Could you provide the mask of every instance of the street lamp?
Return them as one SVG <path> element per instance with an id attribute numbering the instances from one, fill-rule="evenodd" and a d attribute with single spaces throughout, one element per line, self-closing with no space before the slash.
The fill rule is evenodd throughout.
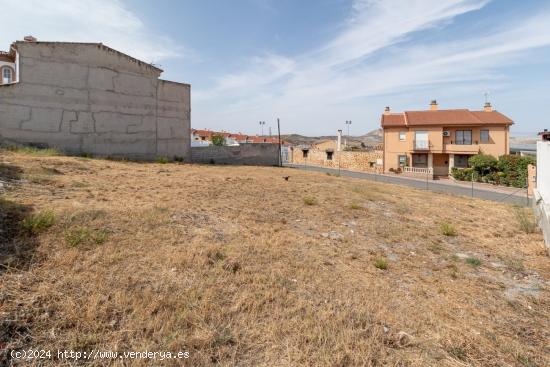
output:
<path id="1" fill-rule="evenodd" d="M 350 136 L 350 127 L 352 123 L 352 122 L 350 119 L 348 122 L 348 119 L 345 123 L 347 126 L 347 136 L 345 144 L 347 148 L 348 145 L 348 140 Z"/>
<path id="2" fill-rule="evenodd" d="M 264 121 L 259 121 L 259 125 L 261 126 L 261 136 L 265 135 L 264 134 L 264 126 L 266 122 Z"/>

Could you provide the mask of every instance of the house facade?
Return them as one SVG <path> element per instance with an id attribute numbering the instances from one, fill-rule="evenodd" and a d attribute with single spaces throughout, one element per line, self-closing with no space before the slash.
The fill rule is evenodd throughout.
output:
<path id="1" fill-rule="evenodd" d="M 211 145 L 212 137 L 216 135 L 225 137 L 225 146 L 238 146 L 242 144 L 258 143 L 273 144 L 279 144 L 279 139 L 274 137 L 247 135 L 239 133 L 231 133 L 223 131 L 219 132 L 205 129 L 204 130 L 196 129 L 191 129 L 191 140 L 193 146 L 206 146 Z M 286 144 L 283 140 L 282 145 Z"/>
<path id="2" fill-rule="evenodd" d="M 448 176 L 453 167 L 467 167 L 470 156 L 482 153 L 492 155 L 497 158 L 502 155 L 509 154 L 509 129 L 513 122 L 510 118 L 492 109 L 491 103 L 486 103 L 482 111 L 472 111 L 465 109 L 439 110 L 437 102 L 432 100 L 429 110 L 394 113 L 387 107 L 381 118 L 381 125 L 383 129 L 383 137 L 384 153 L 383 160 L 384 172 L 398 172 L 431 176 Z"/>
<path id="3" fill-rule="evenodd" d="M 0 66 L 3 78 L 0 87 L 0 142 L 7 144 L 24 144 L 38 146 L 53 147 L 72 154 L 88 153 L 99 156 L 122 157 L 136 159 L 153 159 L 157 157 L 180 158 L 190 161 L 190 85 L 160 79 L 161 69 L 99 43 L 43 42 L 27 36 L 24 41 L 16 41 L 10 47 L 10 51 L 0 54 Z"/>

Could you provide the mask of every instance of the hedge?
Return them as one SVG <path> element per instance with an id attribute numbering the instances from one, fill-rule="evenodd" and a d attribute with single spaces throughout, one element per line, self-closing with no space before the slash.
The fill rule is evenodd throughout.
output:
<path id="1" fill-rule="evenodd" d="M 452 177 L 458 180 L 465 181 L 471 181 L 473 176 L 475 181 L 515 187 L 521 188 L 527 186 L 527 168 L 529 164 L 536 165 L 535 159 L 530 156 L 504 155 L 497 159 L 489 155 L 480 154 L 470 157 L 468 161 L 471 168 L 459 168 L 453 167 L 451 171 Z"/>

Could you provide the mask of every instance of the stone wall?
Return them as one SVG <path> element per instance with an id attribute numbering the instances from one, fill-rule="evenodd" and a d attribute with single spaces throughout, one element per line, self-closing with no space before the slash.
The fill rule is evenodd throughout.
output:
<path id="1" fill-rule="evenodd" d="M 0 138 L 3 142 L 29 144 L 55 147 L 72 154 L 88 153 L 100 156 L 126 157 L 137 159 L 153 159 L 160 156 L 190 158 L 190 85 L 159 80 L 161 70 L 125 55 L 100 44 L 23 42 L 17 42 L 16 46 L 19 53 L 19 84 L 0 86 Z"/>
<path id="2" fill-rule="evenodd" d="M 338 168 L 339 164 L 341 169 L 370 172 L 381 171 L 382 167 L 376 165 L 377 159 L 379 163 L 383 155 L 383 151 L 379 149 L 368 151 L 334 151 L 332 154 L 332 159 L 328 159 L 327 151 L 322 149 L 312 148 L 307 152 L 307 158 L 304 158 L 302 149 L 295 147 L 291 149 L 290 158 L 290 162 L 294 164 L 305 165 L 303 164 L 334 168 Z"/>
<path id="3" fill-rule="evenodd" d="M 260 143 L 252 144 L 242 144 L 239 146 L 218 146 L 196 147 L 191 147 L 192 157 L 192 162 L 196 163 L 217 164 L 255 165 L 272 166 L 277 166 L 279 163 L 279 152 L 277 144 L 270 144 Z"/>

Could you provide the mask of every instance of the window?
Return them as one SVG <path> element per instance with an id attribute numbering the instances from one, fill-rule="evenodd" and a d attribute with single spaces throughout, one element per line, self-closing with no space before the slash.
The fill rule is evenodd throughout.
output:
<path id="1" fill-rule="evenodd" d="M 467 168 L 468 166 L 468 160 L 469 156 L 467 155 L 455 155 L 454 158 L 454 166 L 460 168 Z"/>
<path id="2" fill-rule="evenodd" d="M 416 131 L 415 134 L 415 143 L 414 145 L 415 149 L 425 149 L 423 150 L 429 149 L 429 143 L 428 132 L 426 131 Z"/>
<path id="3" fill-rule="evenodd" d="M 2 76 L 3 82 L 4 84 L 12 82 L 12 72 L 11 68 L 7 67 L 6 67 L 4 68 L 3 69 Z"/>
<path id="4" fill-rule="evenodd" d="M 331 151 L 326 151 L 326 159 L 329 160 L 333 160 L 333 152 Z"/>
<path id="5" fill-rule="evenodd" d="M 489 130 L 481 130 L 480 133 L 480 142 L 483 143 L 489 143 Z"/>
<path id="6" fill-rule="evenodd" d="M 303 158 L 307 158 L 308 156 L 308 154 L 309 150 L 305 149 L 301 151 L 303 152 Z"/>
<path id="7" fill-rule="evenodd" d="M 426 154 L 413 154 L 413 166 L 416 167 L 427 167 L 427 161 L 428 155 Z"/>
<path id="8" fill-rule="evenodd" d="M 407 160 L 407 156 L 405 155 L 400 155 L 398 156 L 399 166 L 406 166 Z"/>
<path id="9" fill-rule="evenodd" d="M 404 131 L 400 131 L 399 134 L 399 140 L 401 141 L 405 141 L 406 139 L 406 132 Z"/>
<path id="10" fill-rule="evenodd" d="M 472 130 L 457 130 L 455 133 L 455 144 L 460 145 L 471 145 L 472 143 Z"/>

